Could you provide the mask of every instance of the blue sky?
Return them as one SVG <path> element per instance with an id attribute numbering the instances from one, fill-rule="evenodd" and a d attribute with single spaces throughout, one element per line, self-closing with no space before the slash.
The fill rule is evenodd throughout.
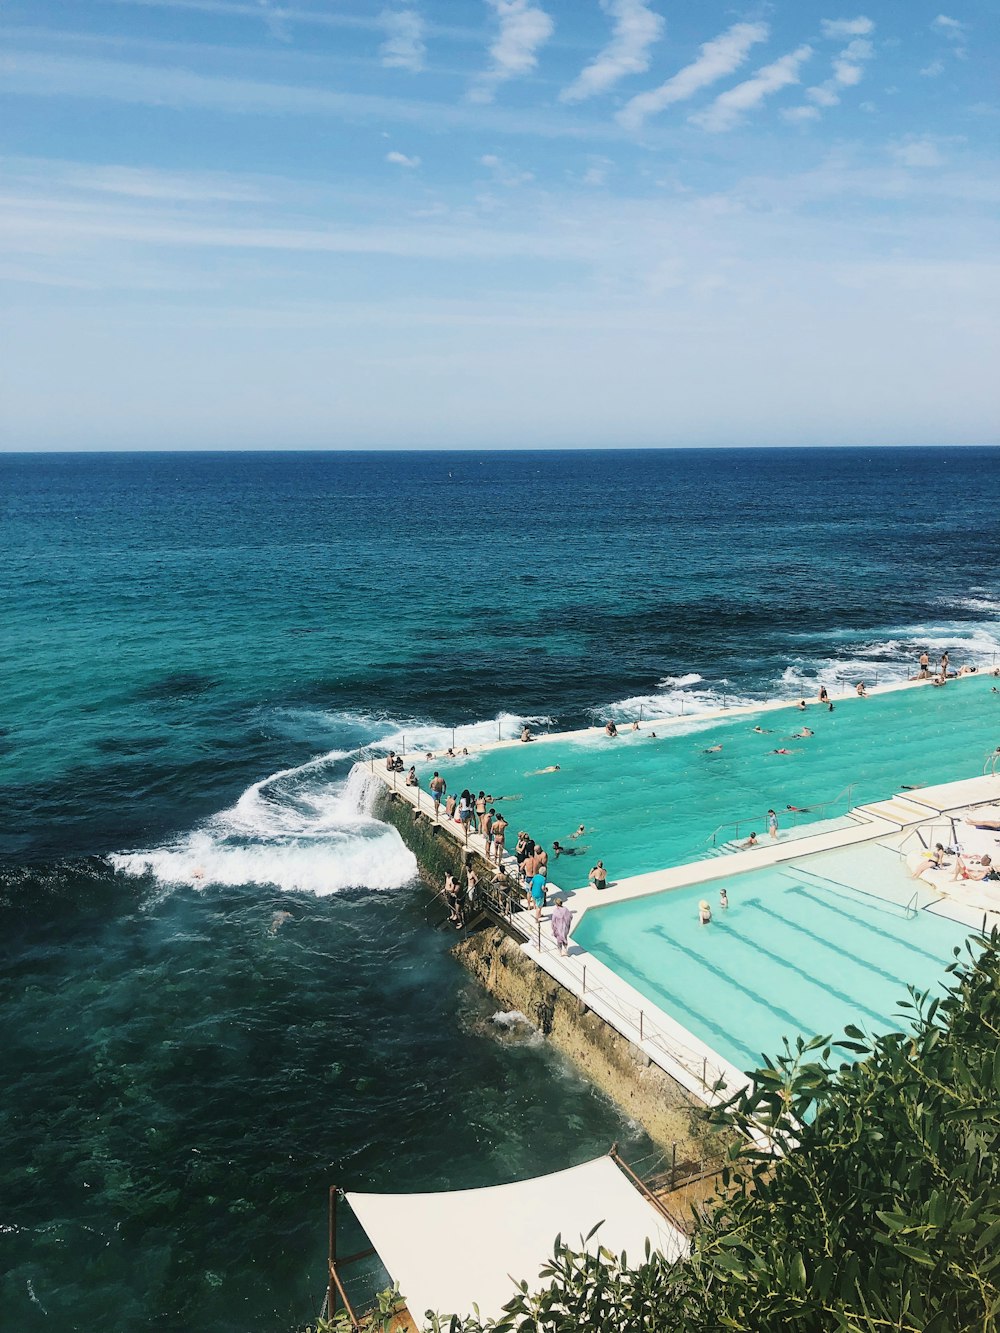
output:
<path id="1" fill-rule="evenodd" d="M 811 1 L 735 7 L 664 0 L 6 0 L 0 12 L 2 135 L 0 448 L 265 448 L 999 443 L 1000 32 L 993 0 L 836 5 Z"/>

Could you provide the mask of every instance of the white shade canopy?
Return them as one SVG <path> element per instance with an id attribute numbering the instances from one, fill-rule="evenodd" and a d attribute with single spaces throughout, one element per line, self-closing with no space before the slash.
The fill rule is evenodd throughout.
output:
<path id="1" fill-rule="evenodd" d="M 515 1280 L 542 1287 L 538 1272 L 552 1253 L 555 1237 L 580 1250 L 583 1238 L 599 1222 L 601 1227 L 586 1245 L 592 1252 L 600 1245 L 617 1254 L 626 1251 L 631 1262 L 643 1259 L 646 1241 L 672 1261 L 688 1253 L 688 1241 L 633 1184 L 608 1155 L 567 1170 L 511 1184 L 463 1191 L 389 1195 L 349 1192 L 345 1196 L 418 1324 L 427 1310 L 466 1317 L 477 1304 L 482 1318 L 497 1317 L 513 1294 Z"/>

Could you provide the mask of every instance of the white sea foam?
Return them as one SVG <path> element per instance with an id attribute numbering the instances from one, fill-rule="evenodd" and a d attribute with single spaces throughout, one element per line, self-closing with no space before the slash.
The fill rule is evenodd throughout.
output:
<path id="1" fill-rule="evenodd" d="M 701 683 L 704 679 L 703 675 L 693 672 L 681 676 L 675 677 L 669 676 L 665 677 L 658 682 L 658 688 L 662 689 L 671 688 L 682 688 L 691 685 Z"/>
<path id="2" fill-rule="evenodd" d="M 498 1026 L 510 1029 L 519 1026 L 532 1026 L 526 1016 L 520 1011 L 515 1009 L 510 1011 L 501 1011 L 492 1015 L 491 1021 Z"/>
<path id="3" fill-rule="evenodd" d="M 359 764 L 347 771 L 346 762 L 359 756 L 362 746 L 384 752 L 407 747 L 442 751 L 453 743 L 451 728 L 362 714 L 283 709 L 275 716 L 298 739 L 313 733 L 352 747 L 329 750 L 306 763 L 278 771 L 248 787 L 234 804 L 187 833 L 159 847 L 120 853 L 110 858 L 118 870 L 133 875 L 152 875 L 164 886 L 256 883 L 324 895 L 351 887 L 385 890 L 399 889 L 415 879 L 417 862 L 394 828 L 376 820 L 370 812 L 378 781 Z M 454 743 L 461 746 L 519 734 L 524 724 L 543 725 L 552 719 L 502 713 L 499 718 L 455 728 Z"/>
<path id="4" fill-rule="evenodd" d="M 375 778 L 356 767 L 345 777 L 335 767 L 343 752 L 335 751 L 300 766 L 281 771 L 249 787 L 231 809 L 222 811 L 189 833 L 159 848 L 119 854 L 110 858 L 118 870 L 135 875 L 151 874 L 164 885 L 269 884 L 286 891 L 304 891 L 324 895 L 347 888 L 396 889 L 408 884 L 416 874 L 416 861 L 395 830 L 369 814 Z"/>
<path id="5" fill-rule="evenodd" d="M 610 717 L 619 723 L 642 719 L 647 721 L 684 716 L 696 717 L 720 709 L 758 703 L 763 701 L 732 692 L 719 681 L 719 686 L 709 686 L 703 689 L 683 688 L 670 688 L 626 698 L 589 710 L 594 718 L 602 721 Z M 700 682 L 703 677 L 695 677 Z"/>

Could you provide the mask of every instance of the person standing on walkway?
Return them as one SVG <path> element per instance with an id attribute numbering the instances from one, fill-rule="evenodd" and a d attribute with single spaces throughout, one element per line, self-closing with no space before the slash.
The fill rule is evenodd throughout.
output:
<path id="1" fill-rule="evenodd" d="M 767 813 L 768 829 L 769 835 L 772 840 L 777 840 L 778 836 L 778 822 L 775 810 L 769 809 Z"/>
<path id="2" fill-rule="evenodd" d="M 927 679 L 929 675 L 929 654 L 925 651 L 919 656 L 919 678 L 923 679 Z"/>
<path id="3" fill-rule="evenodd" d="M 436 820 L 439 816 L 440 806 L 446 790 L 446 782 L 440 775 L 438 771 L 435 771 L 429 785 L 434 804 L 434 815 Z"/>
<path id="4" fill-rule="evenodd" d="M 561 956 L 566 956 L 570 930 L 572 922 L 572 914 L 564 904 L 562 898 L 557 898 L 550 920 L 552 934 Z"/>
<path id="5" fill-rule="evenodd" d="M 492 840 L 496 863 L 499 868 L 502 864 L 505 848 L 505 832 L 508 825 L 502 814 L 495 819 L 492 828 Z"/>
<path id="6" fill-rule="evenodd" d="M 482 833 L 484 829 L 484 822 L 486 817 L 487 805 L 484 791 L 481 790 L 478 794 L 475 804 L 475 828 L 477 832 Z"/>
<path id="7" fill-rule="evenodd" d="M 530 880 L 529 891 L 535 912 L 535 919 L 540 922 L 542 910 L 545 905 L 546 895 L 546 877 L 540 873 L 535 873 Z"/>
<path id="8" fill-rule="evenodd" d="M 940 674 L 942 679 L 946 679 L 948 675 L 949 665 L 950 660 L 948 652 L 946 650 L 942 655 L 940 661 Z"/>
<path id="9" fill-rule="evenodd" d="M 491 806 L 485 816 L 482 827 L 482 832 L 486 846 L 487 859 L 490 859 L 492 855 L 492 831 L 496 816 L 495 807 Z"/>

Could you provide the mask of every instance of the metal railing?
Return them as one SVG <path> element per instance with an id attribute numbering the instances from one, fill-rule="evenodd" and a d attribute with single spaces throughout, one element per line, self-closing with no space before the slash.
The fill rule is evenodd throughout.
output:
<path id="1" fill-rule="evenodd" d="M 827 817 L 825 813 L 830 807 L 844 803 L 845 811 L 851 808 L 851 799 L 856 783 L 851 783 L 835 797 L 800 810 L 786 810 L 780 813 L 781 821 L 794 827 L 799 825 L 800 816 L 811 816 L 805 822 L 810 823 L 814 821 L 811 817 L 819 813 L 821 818 Z M 721 824 L 698 845 L 701 849 L 720 846 L 720 835 L 728 833 L 721 841 L 725 843 L 739 837 L 741 824 L 744 828 L 754 824 L 766 827 L 766 816 L 762 819 L 760 815 L 746 816 Z"/>

